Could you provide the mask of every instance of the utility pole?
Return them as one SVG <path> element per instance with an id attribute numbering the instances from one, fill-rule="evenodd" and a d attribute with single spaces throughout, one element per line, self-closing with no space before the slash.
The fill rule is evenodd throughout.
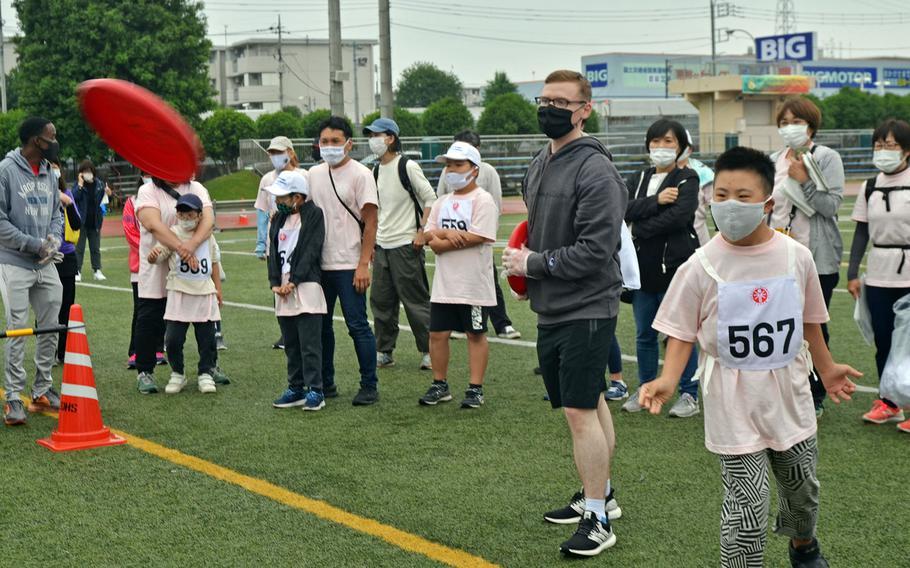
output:
<path id="1" fill-rule="evenodd" d="M 389 0 L 379 0 L 379 28 L 380 50 L 380 109 L 382 117 L 393 118 L 393 104 L 394 106 L 392 87 L 391 58 L 390 23 L 390 4 Z"/>
<path id="2" fill-rule="evenodd" d="M 219 88 L 220 94 L 219 99 L 222 106 L 226 106 L 227 99 L 226 68 L 228 53 L 228 43 L 227 34 L 228 26 L 224 24 L 224 48 L 221 55 L 219 65 Z"/>
<path id="3" fill-rule="evenodd" d="M 278 19 L 278 68 L 279 90 L 279 110 L 284 108 L 284 87 L 283 80 L 284 68 L 283 51 L 282 53 L 283 45 L 283 28 L 281 22 L 281 16 L 279 12 Z"/>
<path id="4" fill-rule="evenodd" d="M 2 11 L 0 11 L 0 109 L 3 113 L 7 113 L 7 91 L 6 78 L 5 55 L 5 38 L 2 29 L 3 22 L 2 15 Z M 0 2 L 0 6 L 2 6 L 2 2 Z"/>
<path id="5" fill-rule="evenodd" d="M 343 84 L 339 76 L 343 68 L 342 57 L 341 23 L 340 12 L 340 0 L 328 0 L 329 40 L 330 102 L 331 111 L 334 116 L 344 116 L 344 105 Z"/>
<path id="6" fill-rule="evenodd" d="M 711 37 L 711 74 L 712 76 L 716 75 L 716 35 L 717 37 L 715 19 L 716 9 L 715 0 L 710 0 L 710 15 Z"/>
<path id="7" fill-rule="evenodd" d="M 353 88 L 354 94 L 353 98 L 354 102 L 354 121 L 355 125 L 360 126 L 359 94 L 358 85 L 358 67 L 357 46 L 356 41 L 352 43 L 352 58 Z"/>

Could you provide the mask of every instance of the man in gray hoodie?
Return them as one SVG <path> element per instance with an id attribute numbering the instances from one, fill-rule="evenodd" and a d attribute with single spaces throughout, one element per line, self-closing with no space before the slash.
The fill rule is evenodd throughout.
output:
<path id="1" fill-rule="evenodd" d="M 21 147 L 9 152 L 0 163 L 0 287 L 8 329 L 29 327 L 29 305 L 33 308 L 38 328 L 56 326 L 62 299 L 62 286 L 53 263 L 63 259 L 59 251 L 63 226 L 63 215 L 61 210 L 57 180 L 49 162 L 57 159 L 59 151 L 55 127 L 49 120 L 30 116 L 21 125 L 19 131 Z M 26 338 L 8 338 L 5 347 L 5 395 L 4 420 L 7 425 L 24 424 L 27 416 L 20 395 L 26 388 L 26 376 L 23 364 Z M 52 387 L 51 370 L 56 353 L 57 333 L 38 335 L 35 358 L 36 373 L 28 411 L 59 410 L 60 396 Z"/>
<path id="2" fill-rule="evenodd" d="M 563 553 L 580 556 L 595 556 L 616 542 L 609 520 L 619 518 L 622 513 L 610 489 L 610 465 L 615 439 L 611 415 L 604 398 L 607 359 L 616 326 L 622 282 L 618 259 L 620 235 L 628 194 L 607 150 L 596 138 L 584 136 L 583 125 L 592 112 L 590 83 L 579 72 L 563 70 L 549 74 L 538 102 L 538 125 L 552 141 L 533 158 L 523 183 L 523 196 L 528 208 L 528 243 L 519 249 L 507 248 L 502 261 L 510 275 L 527 276 L 527 293 L 533 311 L 538 314 L 538 359 L 552 407 L 563 407 L 573 440 L 575 463 L 584 489 L 574 495 L 568 506 L 544 514 L 545 520 L 558 524 L 579 524 L 576 533 L 560 547 Z"/>

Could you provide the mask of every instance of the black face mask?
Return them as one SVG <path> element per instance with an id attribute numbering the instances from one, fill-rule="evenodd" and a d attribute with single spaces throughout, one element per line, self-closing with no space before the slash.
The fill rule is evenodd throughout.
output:
<path id="1" fill-rule="evenodd" d="M 538 109 L 537 113 L 540 130 L 550 139 L 558 139 L 570 133 L 574 128 L 572 121 L 572 116 L 574 112 L 567 109 L 561 109 L 551 106 L 545 106 Z"/>
<path id="2" fill-rule="evenodd" d="M 59 142 L 55 140 L 53 141 L 44 140 L 43 138 L 38 138 L 48 144 L 47 149 L 41 147 L 42 157 L 50 162 L 57 162 L 58 160 L 60 147 Z"/>

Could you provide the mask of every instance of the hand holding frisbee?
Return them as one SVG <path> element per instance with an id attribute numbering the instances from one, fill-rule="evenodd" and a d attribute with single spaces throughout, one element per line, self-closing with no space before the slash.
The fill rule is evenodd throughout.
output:
<path id="1" fill-rule="evenodd" d="M 527 259 L 531 252 L 526 246 L 528 233 L 527 221 L 522 221 L 514 229 L 502 258 L 504 267 L 508 274 L 508 282 L 512 290 L 519 295 L 525 295 L 527 291 L 527 285 L 526 281 L 527 271 Z"/>

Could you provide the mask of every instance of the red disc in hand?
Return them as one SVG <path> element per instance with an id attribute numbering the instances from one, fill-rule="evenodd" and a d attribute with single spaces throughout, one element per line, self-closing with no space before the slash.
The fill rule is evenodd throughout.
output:
<path id="1" fill-rule="evenodd" d="M 508 242 L 508 247 L 513 248 L 520 249 L 522 245 L 527 244 L 528 234 L 528 226 L 527 221 L 522 221 L 516 226 L 511 235 Z M 520 276 L 513 276 L 509 275 L 507 279 L 510 287 L 516 294 L 523 295 L 527 294 L 527 288 L 526 277 Z"/>

